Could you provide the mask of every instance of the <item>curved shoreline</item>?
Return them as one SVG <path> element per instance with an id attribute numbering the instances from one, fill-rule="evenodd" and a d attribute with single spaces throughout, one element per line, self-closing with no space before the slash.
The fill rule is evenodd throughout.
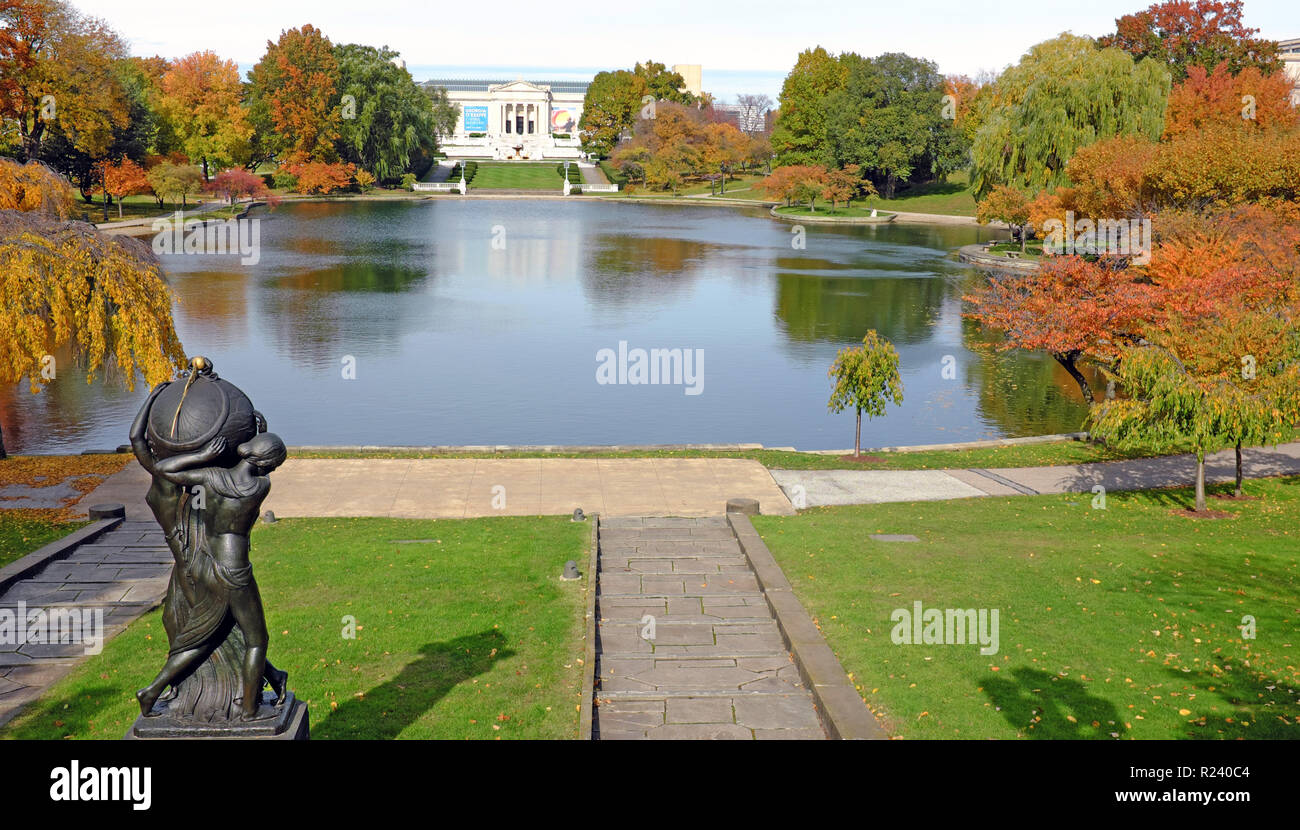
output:
<path id="1" fill-rule="evenodd" d="M 780 205 L 770 201 L 748 200 L 713 197 L 668 196 L 658 197 L 611 195 L 566 196 L 558 192 L 476 193 L 472 191 L 465 194 L 449 193 L 403 192 L 399 193 L 328 195 L 286 194 L 281 196 L 281 202 L 327 202 L 332 203 L 394 201 L 494 200 L 553 200 L 586 199 L 626 203 L 705 206 L 768 209 L 770 215 L 785 221 L 802 221 L 831 224 L 882 224 L 897 222 L 949 225 L 978 225 L 974 217 L 901 211 L 886 211 L 892 218 L 873 220 L 869 217 L 792 217 L 772 212 Z M 154 220 L 172 215 L 168 212 L 153 216 L 94 225 L 100 230 L 131 235 L 148 232 Z M 249 204 L 250 208 L 265 202 Z"/>
<path id="2" fill-rule="evenodd" d="M 769 211 L 770 215 L 777 219 L 799 223 L 806 222 L 832 224 L 867 224 L 871 225 L 893 223 L 898 217 L 898 212 L 878 211 L 878 215 L 874 217 L 870 216 L 856 217 L 851 216 L 839 217 L 780 213 L 780 205 L 773 205 Z"/>
<path id="3" fill-rule="evenodd" d="M 959 260 L 980 268 L 1021 274 L 1037 272 L 1041 266 L 1040 261 L 1033 259 L 1012 259 L 988 253 L 983 244 L 972 244 L 958 248 L 957 255 Z"/>

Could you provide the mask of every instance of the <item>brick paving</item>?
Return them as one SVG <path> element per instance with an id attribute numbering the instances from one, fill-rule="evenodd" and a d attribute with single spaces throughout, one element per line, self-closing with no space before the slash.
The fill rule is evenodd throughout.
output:
<path id="1" fill-rule="evenodd" d="M 173 559 L 160 530 L 152 521 L 127 521 L 93 541 L 79 546 L 69 557 L 51 563 L 32 576 L 15 583 L 0 596 L 0 607 L 17 614 L 23 602 L 29 618 L 40 609 L 102 609 L 105 641 L 120 632 L 129 623 L 160 604 L 165 595 Z M 85 644 L 29 643 L 0 643 L 0 726 L 10 721 L 22 706 L 39 696 L 47 687 L 66 674 L 86 657 Z"/>
<path id="2" fill-rule="evenodd" d="M 813 700 L 783 642 L 754 574 L 724 518 L 643 518 L 600 519 L 597 609 L 598 628 L 594 728 L 598 739 L 826 739 Z"/>

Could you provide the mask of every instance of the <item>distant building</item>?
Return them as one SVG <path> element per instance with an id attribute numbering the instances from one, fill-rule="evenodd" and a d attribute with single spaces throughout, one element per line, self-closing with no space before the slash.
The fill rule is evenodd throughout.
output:
<path id="1" fill-rule="evenodd" d="M 750 133 L 759 133 L 767 131 L 767 111 L 761 112 L 746 111 L 746 109 L 737 104 L 714 104 L 712 109 L 743 132 Z"/>
<path id="2" fill-rule="evenodd" d="M 1292 82 L 1292 102 L 1294 106 L 1300 107 L 1300 38 L 1294 38 L 1278 42 L 1280 55 L 1284 62 L 1285 71 Z"/>
<path id="3" fill-rule="evenodd" d="M 684 90 L 697 97 L 702 95 L 702 66 L 698 64 L 676 64 L 671 67 L 672 72 L 679 74 L 684 79 Z"/>
<path id="4" fill-rule="evenodd" d="M 460 113 L 453 135 L 442 137 L 441 146 L 450 158 L 539 159 L 574 159 L 581 155 L 578 127 L 589 82 L 557 81 L 436 79 L 425 82 L 426 86 L 444 88 L 451 103 L 458 105 Z"/>

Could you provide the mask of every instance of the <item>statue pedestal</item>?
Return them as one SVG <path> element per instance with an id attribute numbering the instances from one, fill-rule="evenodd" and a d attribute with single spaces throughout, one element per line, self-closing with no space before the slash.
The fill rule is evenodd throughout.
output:
<path id="1" fill-rule="evenodd" d="M 250 721 L 204 722 L 168 716 L 166 709 L 168 704 L 161 702 L 154 707 L 163 714 L 152 717 L 139 716 L 124 738 L 128 740 L 161 740 L 172 739 L 195 740 L 309 740 L 308 707 L 291 692 L 287 693 L 285 702 L 279 708 L 273 705 L 274 693 L 263 691 L 263 703 L 258 718 Z"/>

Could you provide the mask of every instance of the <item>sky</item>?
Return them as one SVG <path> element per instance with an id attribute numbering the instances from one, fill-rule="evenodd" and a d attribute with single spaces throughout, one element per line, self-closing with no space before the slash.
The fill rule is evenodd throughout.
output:
<path id="1" fill-rule="evenodd" d="M 401 0 L 229 0 L 198 15 L 193 6 L 149 0 L 71 0 L 80 10 L 107 20 L 129 43 L 134 54 L 173 57 L 208 48 L 248 70 L 282 30 L 310 22 L 335 41 L 389 46 L 401 53 L 417 82 L 434 76 L 521 78 L 539 80 L 587 79 L 602 69 L 628 68 L 638 60 L 703 65 L 705 89 L 726 101 L 743 92 L 775 95 L 800 51 L 819 44 L 834 53 L 850 50 L 867 56 L 895 50 L 935 61 L 942 73 L 971 75 L 1015 63 L 1028 47 L 1066 31 L 1095 36 L 1113 31 L 1115 18 L 1147 7 L 1153 0 L 1100 0 L 1071 4 L 1036 4 L 1007 0 L 654 0 L 631 4 L 546 3 L 539 0 L 495 0 L 478 6 Z M 1245 22 L 1273 40 L 1300 37 L 1300 3 L 1295 0 L 1245 0 Z"/>

